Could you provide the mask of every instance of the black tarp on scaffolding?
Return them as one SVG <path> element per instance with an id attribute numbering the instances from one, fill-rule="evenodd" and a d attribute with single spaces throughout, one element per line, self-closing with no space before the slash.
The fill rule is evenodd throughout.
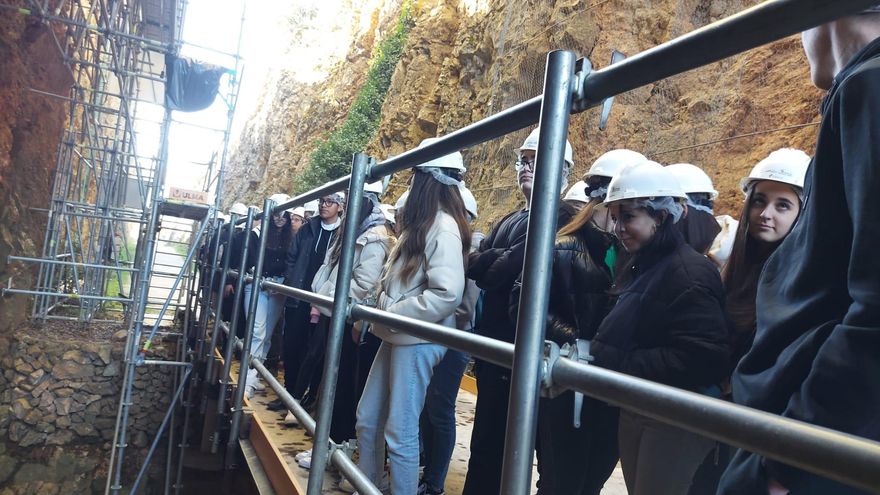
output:
<path id="1" fill-rule="evenodd" d="M 214 65 L 202 63 L 183 57 L 165 54 L 167 80 L 165 91 L 165 102 L 168 109 L 189 112 L 201 110 L 207 108 L 213 103 L 218 91 L 220 78 L 228 69 Z"/>

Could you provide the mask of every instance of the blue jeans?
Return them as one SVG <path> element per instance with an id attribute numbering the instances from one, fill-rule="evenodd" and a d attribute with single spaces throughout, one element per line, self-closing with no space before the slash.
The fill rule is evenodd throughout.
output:
<path id="1" fill-rule="evenodd" d="M 391 493 L 395 495 L 412 495 L 417 492 L 419 479 L 419 417 L 425 401 L 425 396 L 434 368 L 444 356 L 446 348 L 437 344 L 395 345 L 382 342 L 371 368 L 357 411 L 357 433 L 360 452 L 359 467 L 372 482 L 378 485 L 384 472 L 385 447 L 387 443 L 391 472 Z"/>
<path id="2" fill-rule="evenodd" d="M 273 331 L 284 311 L 285 296 L 261 290 L 259 294 L 251 343 L 251 354 L 258 359 L 264 360 L 268 352 Z M 244 307 L 246 316 L 250 309 L 250 300 L 252 289 L 252 283 L 245 286 L 245 303 Z M 272 281 L 279 281 L 280 277 L 266 277 Z"/>
<path id="3" fill-rule="evenodd" d="M 425 459 L 425 467 L 422 479 L 433 488 L 443 489 L 455 443 L 456 435 L 456 427 L 455 404 L 463 374 L 471 355 L 450 348 L 435 369 L 429 386 L 421 419 L 421 433 Z"/>

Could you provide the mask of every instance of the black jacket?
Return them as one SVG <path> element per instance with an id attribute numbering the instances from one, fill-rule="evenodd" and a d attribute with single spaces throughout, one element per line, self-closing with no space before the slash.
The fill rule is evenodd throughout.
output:
<path id="1" fill-rule="evenodd" d="M 595 358 L 594 364 L 649 380 L 694 391 L 700 391 L 722 382 L 729 370 L 730 353 L 728 323 L 723 307 L 724 293 L 717 266 L 686 244 L 678 231 L 673 229 L 671 245 L 662 251 L 641 255 L 636 261 L 631 281 L 621 289 L 614 307 L 602 322 L 592 343 L 591 352 Z"/>
<path id="2" fill-rule="evenodd" d="M 276 246 L 272 246 L 267 244 L 264 255 L 262 275 L 268 277 L 276 277 L 284 275 L 286 270 L 286 257 L 288 250 L 287 246 L 280 245 Z M 247 269 L 250 270 L 256 266 L 259 251 L 260 239 L 256 232 L 252 231 L 250 234 Z M 260 235 L 265 235 L 269 232 L 262 229 Z M 289 229 L 289 226 L 284 227 Z"/>
<path id="3" fill-rule="evenodd" d="M 286 269 L 284 273 L 284 284 L 291 287 L 310 291 L 314 273 L 309 274 L 311 257 L 316 255 L 314 248 L 317 236 L 321 228 L 321 218 L 316 215 L 302 226 L 292 240 L 286 259 Z M 289 296 L 286 301 L 286 306 L 296 308 L 299 304 L 299 300 Z M 330 244 L 337 234 L 338 229 L 331 231 Z M 316 265 L 320 266 L 323 261 L 323 253 L 322 258 Z"/>
<path id="4" fill-rule="evenodd" d="M 554 249 L 546 332 L 546 339 L 551 340 L 560 345 L 573 342 L 577 339 L 592 339 L 609 308 L 609 299 L 608 290 L 611 284 L 610 270 L 605 264 L 604 259 L 612 240 L 608 235 L 592 227 L 585 227 L 571 235 L 558 238 Z M 511 319 L 515 319 L 518 310 L 521 286 L 519 280 L 515 285 L 510 297 Z"/>
<path id="5" fill-rule="evenodd" d="M 528 225 L 528 210 L 523 209 L 510 213 L 499 222 L 481 244 L 479 250 L 469 255 L 467 277 L 474 280 L 483 291 L 482 313 L 475 329 L 478 334 L 509 342 L 514 342 L 516 324 L 509 316 L 510 293 L 523 268 L 525 241 Z M 562 227 L 571 220 L 573 211 L 569 205 L 560 205 L 557 227 Z"/>
<path id="6" fill-rule="evenodd" d="M 867 438 L 880 441 L 880 203 L 877 199 L 880 184 L 880 37 L 861 50 L 839 74 L 822 105 L 822 120 L 815 156 L 807 174 L 804 205 L 797 224 L 766 263 L 758 286 L 756 335 L 751 349 L 741 360 L 732 378 L 733 396 L 737 403 Z M 849 494 L 862 492 L 800 470 L 741 451 L 734 458 L 723 479 L 721 494 L 754 494 L 769 475 L 797 494 Z"/>

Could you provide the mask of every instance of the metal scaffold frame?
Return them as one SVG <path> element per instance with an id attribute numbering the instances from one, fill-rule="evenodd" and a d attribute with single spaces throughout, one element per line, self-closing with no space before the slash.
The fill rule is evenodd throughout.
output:
<path id="1" fill-rule="evenodd" d="M 244 222 L 248 230 L 255 220 L 344 189 L 349 198 L 361 197 L 365 183 L 538 123 L 540 129 L 526 247 L 515 345 L 353 303 L 348 296 L 356 239 L 355 222 L 345 224 L 334 299 L 266 280 L 260 275 L 267 237 L 263 236 L 255 247 L 245 235 L 244 252 L 256 248 L 256 269 L 250 274 L 242 274 L 244 267 L 218 266 L 218 259 L 206 260 L 205 269 L 224 280 L 237 278 L 231 324 L 218 321 L 198 326 L 198 338 L 208 350 L 200 355 L 210 369 L 222 369 L 219 376 L 218 413 L 225 414 L 226 422 L 219 421 L 213 444 L 216 449 L 221 431 L 228 427 L 227 468 L 235 467 L 242 420 L 246 370 L 253 367 L 314 439 L 307 494 L 321 494 L 326 463 L 332 463 L 363 494 L 377 495 L 381 493 L 329 437 L 329 420 L 333 405 L 345 320 L 377 323 L 513 370 L 501 484 L 502 494 L 521 495 L 530 494 L 538 400 L 542 392 L 573 390 L 672 425 L 868 491 L 880 487 L 880 443 L 593 366 L 561 355 L 558 346 L 544 340 L 550 277 L 548 265 L 554 244 L 563 158 L 570 115 L 600 104 L 607 98 L 759 46 L 874 5 L 877 0 L 771 0 L 601 70 L 593 70 L 589 61 L 567 51 L 552 51 L 547 58 L 543 94 L 449 134 L 432 143 L 378 163 L 363 153 L 354 155 L 351 175 L 336 179 L 279 205 L 267 199 L 261 212 L 251 207 L 246 218 L 233 217 L 225 227 L 231 236 L 235 224 Z M 332 310 L 316 415 L 313 419 L 250 350 L 257 300 L 252 290 L 243 339 L 237 339 L 237 315 L 245 283 Z M 242 353 L 237 386 L 229 383 L 235 348 Z M 359 201 L 350 201 L 346 214 L 358 218 Z M 222 331 L 228 337 L 222 353 L 214 351 Z M 210 313 L 212 306 L 203 306 L 200 311 Z"/>
<path id="2" fill-rule="evenodd" d="M 162 186 L 163 166 L 161 153 L 145 157 L 138 153 L 138 136 L 148 121 L 138 116 L 138 109 L 145 103 L 161 105 L 164 64 L 163 54 L 178 52 L 183 3 L 167 1 L 162 7 L 145 0 L 106 0 L 62 2 L 41 2 L 31 0 L 17 12 L 40 19 L 47 26 L 73 82 L 67 95 L 50 93 L 37 88 L 28 88 L 34 93 L 62 100 L 68 104 L 67 124 L 59 141 L 51 199 L 46 210 L 47 220 L 41 258 L 9 257 L 13 260 L 37 265 L 36 287 L 32 290 L 8 287 L 4 292 L 33 294 L 32 320 L 64 319 L 86 323 L 94 320 L 108 302 L 121 303 L 125 317 L 129 317 L 134 299 L 131 289 L 143 274 L 141 266 L 145 256 L 141 238 L 150 217 L 150 201 L 158 196 Z M 154 133 L 156 142 L 165 140 L 170 113 Z M 118 294 L 107 294 L 110 281 L 115 281 Z"/>
<path id="3" fill-rule="evenodd" d="M 126 439 L 131 424 L 130 409 L 137 401 L 133 389 L 138 367 L 171 367 L 174 382 L 166 412 L 129 491 L 134 493 L 145 484 L 147 469 L 162 439 L 167 441 L 164 493 L 179 493 L 194 386 L 192 352 L 186 338 L 194 325 L 208 316 L 193 313 L 194 304 L 209 304 L 202 299 L 209 291 L 204 273 L 198 273 L 201 240 L 214 236 L 230 136 L 241 80 L 241 37 L 244 20 L 243 0 L 236 51 L 228 53 L 181 41 L 187 0 L 27 0 L 24 6 L 0 4 L 0 10 L 39 19 L 50 34 L 72 81 L 69 94 L 55 94 L 39 88 L 27 88 L 33 93 L 67 103 L 67 122 L 58 143 L 55 173 L 48 208 L 35 210 L 48 215 L 41 257 L 9 256 L 8 260 L 35 265 L 37 275 L 35 288 L 5 287 L 2 293 L 34 295 L 31 321 L 68 320 L 86 325 L 100 322 L 125 323 L 128 329 L 124 350 L 125 368 L 105 492 L 123 491 Z M 229 63 L 226 82 L 219 91 L 226 113 L 225 126 L 209 127 L 174 118 L 165 98 L 167 77 L 166 55 L 179 56 L 183 44 L 218 54 Z M 169 137 L 179 125 L 197 128 L 217 137 L 218 147 L 205 163 L 188 162 L 205 168 L 198 187 L 213 197 L 213 204 L 193 204 L 167 201 L 165 188 L 169 162 Z M 173 355 L 153 355 L 149 349 L 160 338 L 170 341 Z M 183 259 L 182 263 L 166 261 L 175 255 Z M 119 294 L 108 293 L 114 280 Z M 174 326 L 179 312 L 183 324 Z M 182 410 L 182 425 L 175 425 Z"/>

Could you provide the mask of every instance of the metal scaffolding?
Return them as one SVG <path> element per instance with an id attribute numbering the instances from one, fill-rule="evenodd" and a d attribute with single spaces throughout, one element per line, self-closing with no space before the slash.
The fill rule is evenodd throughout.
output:
<path id="1" fill-rule="evenodd" d="M 186 331 L 199 316 L 191 313 L 193 302 L 203 296 L 196 267 L 202 239 L 213 236 L 232 123 L 240 84 L 241 58 L 238 54 L 244 17 L 242 8 L 237 45 L 232 53 L 184 43 L 182 36 L 187 0 L 86 0 L 54 1 L 28 0 L 17 5 L 0 5 L 0 9 L 40 20 L 52 37 L 73 82 L 67 94 L 55 94 L 36 87 L 29 91 L 67 103 L 67 121 L 58 144 L 52 195 L 46 209 L 47 223 L 40 257 L 9 256 L 10 261 L 32 264 L 37 275 L 35 287 L 14 287 L 11 279 L 4 293 L 33 295 L 32 321 L 65 320 L 82 323 L 123 322 L 129 328 L 124 350 L 125 368 L 106 489 L 117 494 L 130 480 L 123 473 L 130 407 L 138 400 L 132 391 L 138 367 L 148 366 L 171 368 L 175 382 L 165 417 L 153 439 L 146 459 L 138 469 L 131 492 L 137 491 L 161 439 L 167 439 L 165 493 L 179 492 L 189 413 L 185 406 L 183 425 L 175 425 L 184 399 L 189 403 L 192 367 Z M 166 100 L 167 56 L 176 57 L 193 46 L 196 53 L 210 53 L 225 66 L 214 111 L 224 112 L 225 126 L 208 126 L 174 115 Z M 196 151 L 206 155 L 184 164 L 197 179 L 188 187 L 204 193 L 205 202 L 194 203 L 171 198 L 166 181 L 173 138 L 187 128 L 211 135 Z M 160 337 L 171 342 L 171 355 L 152 355 L 151 344 Z M 174 444 L 176 433 L 184 439 Z"/>

